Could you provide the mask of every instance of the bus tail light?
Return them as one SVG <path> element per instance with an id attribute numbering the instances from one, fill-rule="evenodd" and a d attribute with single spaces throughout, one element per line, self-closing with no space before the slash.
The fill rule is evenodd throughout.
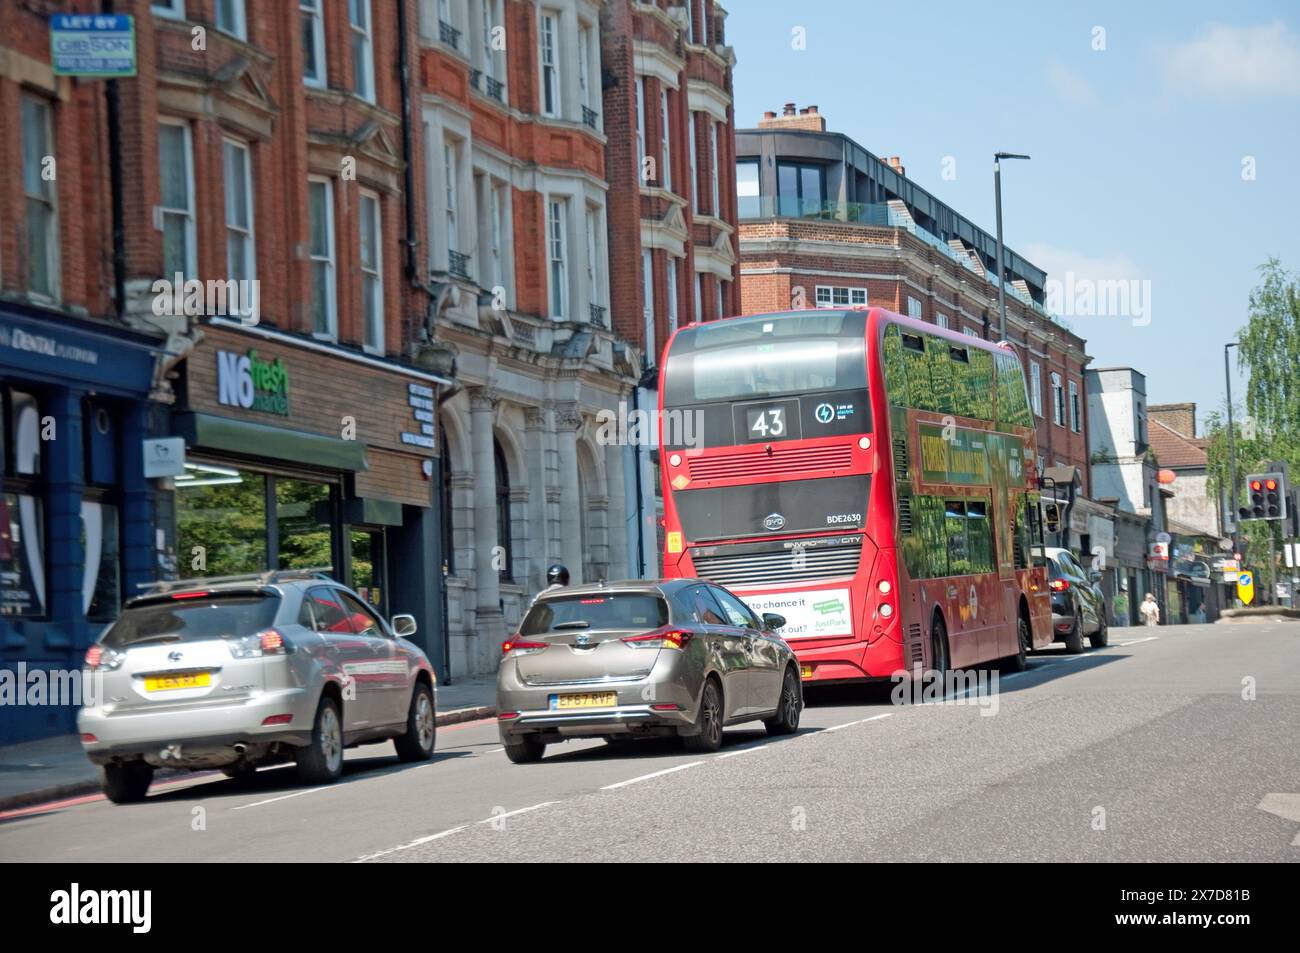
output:
<path id="1" fill-rule="evenodd" d="M 1062 592 L 1068 590 L 1070 585 L 1068 581 L 1063 579 L 1055 579 L 1049 581 L 1049 588 L 1055 592 Z"/>
<path id="2" fill-rule="evenodd" d="M 622 642 L 630 647 L 642 649 L 646 648 L 683 650 L 692 638 L 694 633 L 678 629 L 658 630 L 644 635 L 622 638 Z"/>
<path id="3" fill-rule="evenodd" d="M 887 602 L 881 604 L 878 611 L 881 616 L 882 617 L 887 619 L 893 617 L 893 605 Z"/>

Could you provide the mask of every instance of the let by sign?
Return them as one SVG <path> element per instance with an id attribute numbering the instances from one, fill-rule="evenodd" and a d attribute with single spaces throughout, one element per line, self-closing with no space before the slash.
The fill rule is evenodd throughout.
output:
<path id="1" fill-rule="evenodd" d="M 50 36 L 53 71 L 55 75 L 86 77 L 132 77 L 136 75 L 136 49 L 133 16 L 119 14 L 55 14 L 50 21 Z"/>

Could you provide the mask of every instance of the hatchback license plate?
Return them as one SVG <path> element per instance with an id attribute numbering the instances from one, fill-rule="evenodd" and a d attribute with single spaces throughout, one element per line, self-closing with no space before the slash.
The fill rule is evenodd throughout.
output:
<path id="1" fill-rule="evenodd" d="M 205 687 L 210 685 L 210 673 L 204 672 L 160 676 L 145 677 L 145 692 L 155 692 Z"/>
<path id="2" fill-rule="evenodd" d="M 614 706 L 617 701 L 617 692 L 603 692 L 599 693 L 581 693 L 550 695 L 550 710 L 562 710 L 579 708 L 606 707 Z"/>

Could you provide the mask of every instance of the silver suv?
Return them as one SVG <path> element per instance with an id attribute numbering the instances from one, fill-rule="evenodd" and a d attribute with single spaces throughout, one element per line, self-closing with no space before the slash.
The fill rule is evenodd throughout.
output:
<path id="1" fill-rule="evenodd" d="M 219 768 L 230 777 L 247 776 L 263 765 L 294 760 L 304 782 L 329 783 L 341 775 L 344 748 L 392 738 L 401 761 L 427 760 L 433 754 L 435 737 L 435 680 L 427 656 L 406 638 L 417 630 L 411 615 L 394 615 L 391 627 L 351 590 L 317 573 L 282 572 L 165 584 L 131 602 L 86 654 L 85 667 L 99 692 L 77 716 L 83 747 L 91 761 L 101 766 L 103 791 L 116 804 L 143 799 L 157 767 L 193 769 Z"/>

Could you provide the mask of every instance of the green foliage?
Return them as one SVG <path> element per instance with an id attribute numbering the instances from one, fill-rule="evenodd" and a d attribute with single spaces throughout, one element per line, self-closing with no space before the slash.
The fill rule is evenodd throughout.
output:
<path id="1" fill-rule="evenodd" d="M 1300 478 L 1300 385 L 1295 376 L 1300 363 L 1300 279 L 1285 270 L 1277 259 L 1271 259 L 1260 267 L 1261 283 L 1249 295 L 1249 320 L 1238 336 L 1238 365 L 1247 372 L 1246 410 L 1255 421 L 1250 431 L 1243 427 L 1240 406 L 1234 407 L 1235 438 L 1239 507 L 1244 501 L 1244 476 L 1262 469 L 1271 460 L 1287 460 L 1293 487 Z M 1217 499 L 1228 482 L 1229 443 L 1225 412 L 1214 412 L 1207 419 L 1208 493 Z M 1275 521 L 1251 521 L 1240 524 L 1240 534 L 1249 541 L 1249 561 L 1257 566 L 1265 562 L 1270 535 L 1279 541 L 1285 529 Z"/>
<path id="2" fill-rule="evenodd" d="M 1300 279 L 1285 270 L 1277 259 L 1271 259 L 1260 267 L 1262 282 L 1249 295 L 1249 321 L 1239 335 L 1239 366 L 1250 371 L 1246 394 L 1246 407 L 1261 428 L 1274 434 L 1295 436 L 1300 430 L 1300 383 L 1296 372 L 1300 365 Z"/>

